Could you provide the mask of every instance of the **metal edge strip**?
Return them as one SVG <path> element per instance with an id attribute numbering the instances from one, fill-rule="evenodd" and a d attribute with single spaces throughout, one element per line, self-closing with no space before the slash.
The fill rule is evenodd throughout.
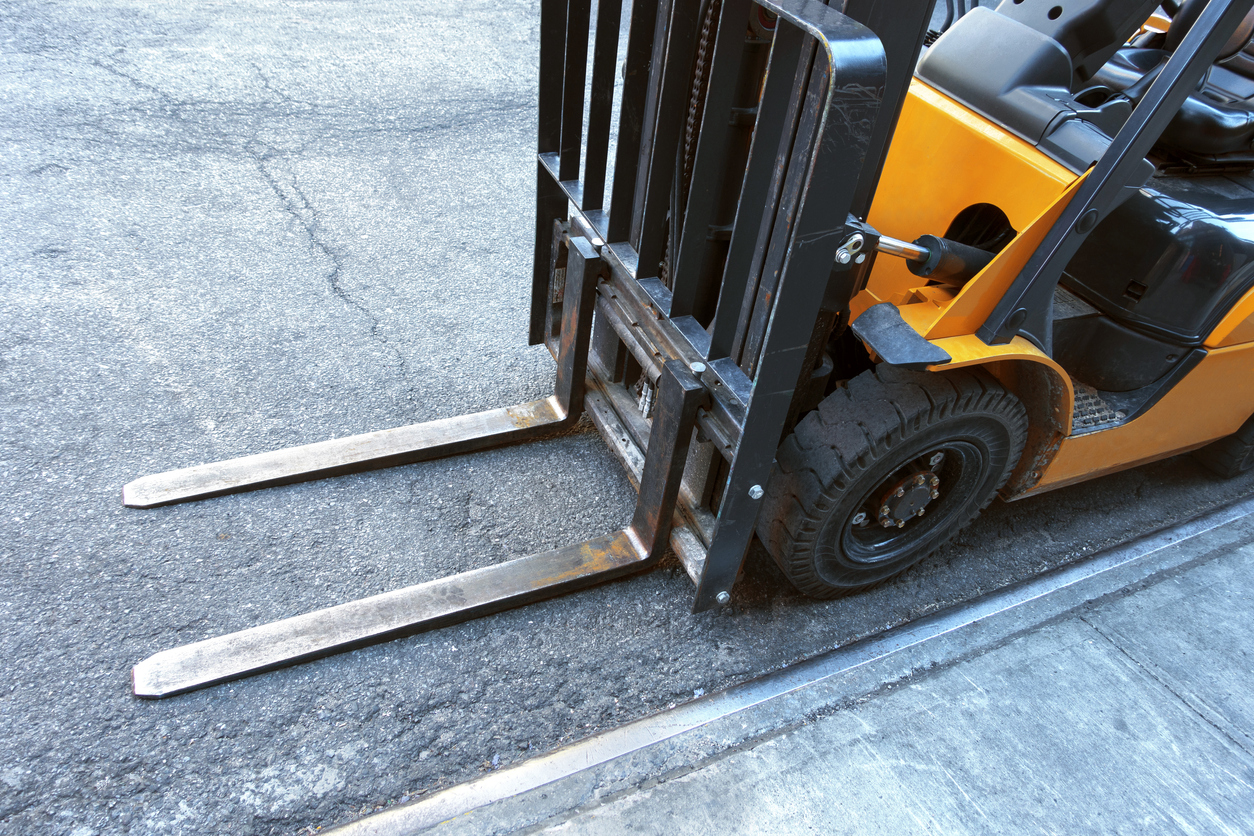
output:
<path id="1" fill-rule="evenodd" d="M 1253 495 L 987 595 L 781 670 L 594 736 L 514 766 L 459 784 L 422 800 L 394 807 L 333 830 L 340 836 L 396 836 L 420 832 L 441 824 L 471 824 L 474 832 L 498 832 L 484 820 L 473 824 L 463 816 L 541 788 L 549 788 L 547 804 L 531 804 L 528 821 L 517 819 L 518 810 L 502 812 L 513 828 L 529 826 L 687 763 L 733 747 L 918 670 L 984 650 L 1084 604 L 1196 559 L 1171 548 L 1254 515 Z M 971 642 L 954 643 L 928 658 L 927 645 L 960 629 L 980 633 Z M 648 751 L 686 736 L 693 740 L 650 758 Z M 888 671 L 875 666 L 907 655 Z M 803 702 L 795 697 L 821 689 Z M 572 786 L 563 788 L 558 783 L 573 778 Z"/>

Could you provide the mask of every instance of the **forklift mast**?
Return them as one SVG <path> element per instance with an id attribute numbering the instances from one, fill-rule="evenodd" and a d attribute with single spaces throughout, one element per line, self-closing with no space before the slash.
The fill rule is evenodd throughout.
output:
<path id="1" fill-rule="evenodd" d="M 634 392 L 656 385 L 666 361 L 678 360 L 699 377 L 707 399 L 696 415 L 706 455 L 688 475 L 679 499 L 681 525 L 672 543 L 697 584 L 696 611 L 715 607 L 732 586 L 753 533 L 761 493 L 789 419 L 816 404 L 831 367 L 822 357 L 831 332 L 848 321 L 848 303 L 873 261 L 874 239 L 862 222 L 930 19 L 932 1 L 856 0 L 841 12 L 817 2 L 634 2 L 626 39 L 611 188 L 606 192 L 622 4 L 616 0 L 599 2 L 590 63 L 588 59 L 590 0 L 546 0 L 542 7 L 536 245 L 530 334 L 559 355 L 563 335 L 558 302 L 571 287 L 570 254 L 588 245 L 596 255 L 576 260 L 596 274 L 593 337 L 589 357 L 590 411 L 608 439 L 623 435 L 604 431 L 620 424 L 645 453 L 650 445 Z"/>

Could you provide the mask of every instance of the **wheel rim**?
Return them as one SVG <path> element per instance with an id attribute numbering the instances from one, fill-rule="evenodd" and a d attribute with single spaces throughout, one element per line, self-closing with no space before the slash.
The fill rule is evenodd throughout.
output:
<path id="1" fill-rule="evenodd" d="M 838 550 L 851 564 L 869 569 L 895 564 L 904 556 L 913 555 L 921 543 L 934 533 L 945 529 L 954 519 L 962 514 L 988 473 L 989 455 L 983 445 L 966 440 L 951 440 L 928 448 L 924 453 L 905 462 L 864 495 L 840 528 Z M 935 497 L 911 503 L 910 491 L 919 494 L 913 486 L 920 476 L 936 478 Z M 914 514 L 904 519 L 904 525 L 894 524 L 903 520 L 901 511 L 923 507 L 924 515 Z M 882 524 L 885 518 L 894 522 L 891 528 Z M 938 454 L 943 457 L 939 464 L 931 464 Z M 908 485 L 906 495 L 894 494 Z M 891 503 L 895 495 L 898 504 L 895 508 Z M 887 506 L 893 513 L 882 513 Z"/>

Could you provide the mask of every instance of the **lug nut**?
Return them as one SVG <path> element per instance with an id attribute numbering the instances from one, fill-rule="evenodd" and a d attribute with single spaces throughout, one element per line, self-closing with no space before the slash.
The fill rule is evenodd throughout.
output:
<path id="1" fill-rule="evenodd" d="M 905 520 L 898 520 L 896 523 L 896 527 L 900 529 L 901 528 L 903 528 L 905 524 Z"/>
<path id="2" fill-rule="evenodd" d="M 889 515 L 890 509 L 888 505 L 883 505 L 880 510 L 880 514 L 883 516 Z"/>
<path id="3" fill-rule="evenodd" d="M 893 520 L 885 518 L 881 520 L 882 527 L 889 528 L 894 526 Z"/>
<path id="4" fill-rule="evenodd" d="M 899 497 L 903 497 L 904 495 L 904 488 L 899 487 L 895 492 L 895 496 Z"/>
<path id="5" fill-rule="evenodd" d="M 932 475 L 929 480 L 930 485 L 934 487 L 939 484 L 939 480 L 937 476 Z"/>
<path id="6" fill-rule="evenodd" d="M 920 474 L 915 477 L 914 482 L 915 485 L 922 486 L 926 483 L 927 479 L 925 475 Z"/>
<path id="7" fill-rule="evenodd" d="M 924 508 L 919 508 L 916 512 L 916 516 L 920 517 L 924 515 L 926 509 Z"/>
<path id="8" fill-rule="evenodd" d="M 938 491 L 934 489 L 930 492 L 931 499 L 935 499 L 939 498 L 939 491 Z"/>

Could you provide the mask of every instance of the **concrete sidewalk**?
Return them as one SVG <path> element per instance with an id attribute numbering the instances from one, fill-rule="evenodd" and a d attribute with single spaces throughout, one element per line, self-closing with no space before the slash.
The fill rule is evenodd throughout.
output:
<path id="1" fill-rule="evenodd" d="M 828 833 L 1254 833 L 1254 699 L 1251 695 L 1254 636 L 1254 547 L 1247 545 L 1126 595 L 1119 595 L 1037 629 L 1002 646 L 811 721 L 760 744 L 702 764 L 688 774 L 627 794 L 544 829 L 585 834 Z"/>
<path id="2" fill-rule="evenodd" d="M 781 685 L 774 696 L 712 695 L 736 705 L 689 724 L 682 709 L 651 718 L 619 734 L 623 741 L 661 729 L 654 742 L 607 757 L 604 752 L 622 744 L 609 737 L 570 748 L 568 760 L 590 764 L 529 790 L 458 810 L 436 797 L 407 811 L 402 807 L 349 827 L 356 834 L 562 832 L 585 834 L 1008 833 L 1253 833 L 1254 824 L 1254 673 L 1250 648 L 1254 646 L 1254 519 L 1246 509 L 1194 529 L 1162 533 L 1133 556 L 1110 555 L 1108 565 L 986 607 L 985 614 L 953 626 L 939 621 L 927 636 L 900 637 L 895 647 L 856 656 L 843 668 Z M 501 785 L 525 786 L 525 767 Z M 487 798 L 489 779 L 480 779 L 479 798 Z"/>

